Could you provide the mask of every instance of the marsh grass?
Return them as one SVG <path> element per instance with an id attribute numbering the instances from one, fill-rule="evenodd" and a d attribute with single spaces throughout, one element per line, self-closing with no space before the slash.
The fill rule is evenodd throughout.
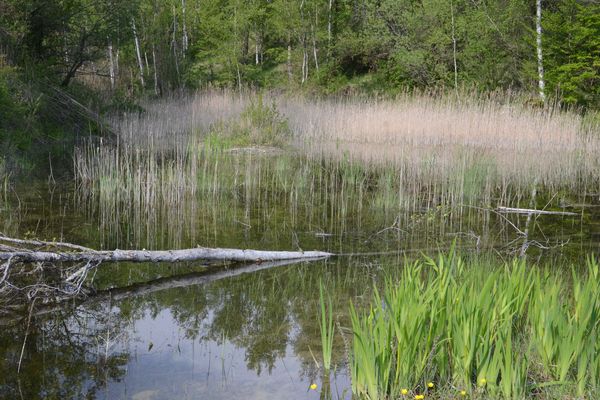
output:
<path id="1" fill-rule="evenodd" d="M 121 116 L 112 123 L 119 134 L 116 142 L 91 140 L 77 149 L 75 157 L 76 180 L 81 204 L 100 219 L 106 235 L 117 245 L 123 242 L 151 247 L 216 242 L 222 239 L 216 227 L 232 226 L 275 229 L 276 223 L 296 232 L 309 231 L 334 234 L 341 244 L 344 233 L 391 227 L 382 234 L 387 236 L 413 230 L 437 230 L 437 239 L 448 233 L 476 231 L 475 236 L 486 236 L 479 228 L 489 229 L 490 216 L 472 207 L 489 208 L 497 205 L 528 206 L 533 184 L 555 196 L 544 207 L 556 208 L 561 205 L 587 202 L 586 194 L 598 192 L 598 140 L 577 115 L 557 110 L 529 110 L 503 99 L 457 99 L 446 96 L 404 95 L 394 101 L 356 100 L 313 100 L 221 92 L 209 92 L 190 97 L 169 99 L 147 105 L 145 113 Z M 259 151 L 264 144 L 287 146 L 287 155 Z M 241 146 L 258 146 L 257 151 L 230 154 L 229 149 Z"/>
<path id="2" fill-rule="evenodd" d="M 481 261 L 466 263 L 452 251 L 447 255 L 406 263 L 401 279 L 387 282 L 382 292 L 376 290 L 371 306 L 364 311 L 350 310 L 353 338 L 352 349 L 350 353 L 353 392 L 356 396 L 372 399 L 400 398 L 404 388 L 415 394 L 431 391 L 427 384 L 432 381 L 439 392 L 427 397 L 440 398 L 458 397 L 458 390 L 464 390 L 476 397 L 489 398 L 526 398 L 545 391 L 547 398 L 562 398 L 570 396 L 595 398 L 599 390 L 598 381 L 600 305 L 600 287 L 597 262 L 590 258 L 584 268 L 573 269 L 570 279 L 565 279 L 564 272 L 538 269 L 521 261 L 494 266 Z"/>
<path id="3" fill-rule="evenodd" d="M 262 95 L 258 95 L 256 98 L 252 98 L 238 117 L 233 119 L 214 124 L 207 135 L 205 141 L 210 148 L 226 149 L 236 147 L 261 146 L 272 146 L 283 147 L 290 143 L 291 132 L 286 119 L 279 111 L 275 103 L 266 104 Z"/>

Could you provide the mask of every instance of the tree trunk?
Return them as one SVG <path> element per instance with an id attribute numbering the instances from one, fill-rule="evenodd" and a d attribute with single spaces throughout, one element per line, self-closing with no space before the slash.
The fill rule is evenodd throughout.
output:
<path id="1" fill-rule="evenodd" d="M 542 27 L 541 23 L 542 17 L 542 0 L 536 0 L 536 37 L 537 53 L 538 75 L 539 94 L 541 101 L 545 103 L 546 98 L 545 93 L 545 89 L 544 70 L 543 63 L 542 40 Z"/>
<path id="2" fill-rule="evenodd" d="M 111 86 L 111 90 L 114 90 L 115 82 L 115 69 L 114 65 L 113 50 L 112 41 L 109 37 L 108 44 L 109 65 L 109 73 Z"/>
<path id="3" fill-rule="evenodd" d="M 184 58 L 185 58 L 188 47 L 189 39 L 186 24 L 186 5 L 185 0 L 182 0 L 182 53 Z"/>
<path id="4" fill-rule="evenodd" d="M 116 52 L 115 59 L 115 74 L 116 80 L 119 76 L 120 74 L 120 68 L 119 70 L 120 65 L 119 64 L 120 56 L 119 43 L 117 43 L 117 48 L 115 54 Z"/>
<path id="5" fill-rule="evenodd" d="M 314 27 L 312 27 L 312 31 L 313 53 L 315 66 L 315 70 L 318 72 L 319 71 L 318 56 L 318 52 L 316 42 L 316 33 Z"/>
<path id="6" fill-rule="evenodd" d="M 451 10 L 452 35 L 453 47 L 453 53 L 454 75 L 454 84 L 455 90 L 457 93 L 458 89 L 458 80 L 457 67 L 456 46 L 455 25 L 454 12 L 453 1 L 451 0 L 450 4 Z"/>
<path id="7" fill-rule="evenodd" d="M 288 78 L 289 82 L 292 82 L 293 78 L 292 71 L 292 53 L 291 40 L 291 36 L 288 32 L 287 56 L 287 68 Z"/>
<path id="8" fill-rule="evenodd" d="M 329 0 L 328 15 L 328 55 L 331 55 L 331 51 L 332 31 L 332 22 L 333 2 L 335 0 Z"/>
<path id="9" fill-rule="evenodd" d="M 147 52 L 145 50 L 144 53 L 144 57 L 146 69 L 146 75 L 150 75 L 149 63 L 148 60 Z"/>
<path id="10" fill-rule="evenodd" d="M 193 249 L 170 250 L 124 250 L 102 251 L 78 251 L 74 252 L 56 251 L 34 251 L 28 250 L 0 251 L 0 260 L 8 260 L 26 262 L 79 262 L 83 261 L 102 262 L 185 262 L 201 260 L 235 261 L 240 262 L 309 259 L 331 257 L 332 253 L 316 251 L 271 251 L 211 248 L 191 248 Z"/>
<path id="11" fill-rule="evenodd" d="M 260 36 L 260 33 L 257 31 L 256 30 L 255 45 L 255 65 L 259 65 L 260 61 L 259 56 Z"/>
<path id="12" fill-rule="evenodd" d="M 155 46 L 153 42 L 152 47 L 153 69 L 154 77 L 154 89 L 155 95 L 159 96 L 158 83 L 158 75 L 156 57 Z"/>
<path id="13" fill-rule="evenodd" d="M 177 29 L 176 18 L 175 6 L 173 6 L 173 33 L 172 38 L 171 45 L 173 52 L 174 61 L 177 78 L 177 83 L 179 86 L 180 79 L 180 75 L 178 59 L 177 51 L 176 30 Z"/>
<path id="14" fill-rule="evenodd" d="M 136 51 L 137 58 L 139 70 L 139 76 L 142 87 L 145 87 L 144 76 L 143 66 L 140 47 L 139 40 L 137 33 L 135 22 L 134 18 L 132 18 L 132 26 L 133 32 Z"/>

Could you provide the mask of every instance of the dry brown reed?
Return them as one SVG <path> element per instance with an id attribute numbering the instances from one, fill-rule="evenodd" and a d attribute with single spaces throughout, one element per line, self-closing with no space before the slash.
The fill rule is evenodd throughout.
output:
<path id="1" fill-rule="evenodd" d="M 240 95 L 228 92 L 205 92 L 192 96 L 167 99 L 145 105 L 146 112 L 116 117 L 111 124 L 119 134 L 117 143 L 90 142 L 76 150 L 75 169 L 82 199 L 104 224 L 103 233 L 117 243 L 133 240 L 156 247 L 161 234 L 168 236 L 171 247 L 197 238 L 199 229 L 214 230 L 200 235 L 218 238 L 223 221 L 259 219 L 266 222 L 275 208 L 286 207 L 289 226 L 318 224 L 331 231 L 344 232 L 346 220 L 351 214 L 358 225 L 376 210 L 381 213 L 380 224 L 392 224 L 402 210 L 404 225 L 413 223 L 411 213 L 440 214 L 461 221 L 464 214 L 472 214 L 472 209 L 461 207 L 466 203 L 480 206 L 517 205 L 529 196 L 533 185 L 554 190 L 566 189 L 577 195 L 598 190 L 600 141 L 594 133 L 584 130 L 579 115 L 554 109 L 530 109 L 501 98 L 462 98 L 407 94 L 393 101 L 363 100 L 313 100 L 266 95 L 261 101 L 274 104 L 288 120 L 297 154 L 320 161 L 307 166 L 289 156 L 267 161 L 252 155 L 216 155 L 203 141 L 213 126 L 237 126 L 221 123 L 237 118 L 257 98 L 251 94 Z M 453 222 L 439 220 L 438 227 Z M 460 221 L 457 229 L 465 231 Z M 440 207 L 454 210 L 451 214 Z"/>
<path id="2" fill-rule="evenodd" d="M 458 98 L 453 95 L 405 94 L 392 101 L 362 100 L 321 100 L 295 99 L 283 102 L 282 107 L 299 142 L 310 151 L 332 155 L 347 154 L 362 160 L 394 163 L 413 170 L 417 177 L 426 165 L 446 175 L 462 175 L 461 170 L 480 162 L 490 165 L 500 179 L 522 184 L 536 182 L 547 185 L 578 185 L 584 180 L 597 176 L 600 145 L 598 134 L 582 124 L 582 118 L 577 113 L 561 111 L 555 107 L 541 108 L 524 107 L 511 96 L 481 97 L 474 93 L 467 93 Z"/>

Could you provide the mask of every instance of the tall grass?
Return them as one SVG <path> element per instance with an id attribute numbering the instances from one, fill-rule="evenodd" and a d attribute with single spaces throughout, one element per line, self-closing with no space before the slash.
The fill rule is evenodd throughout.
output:
<path id="1" fill-rule="evenodd" d="M 600 393 L 598 383 L 600 304 L 600 282 L 598 278 L 598 264 L 591 257 L 583 271 L 574 270 L 568 281 L 561 273 L 536 269 L 520 260 L 493 268 L 483 262 L 467 265 L 451 251 L 447 256 L 407 264 L 400 281 L 386 283 L 382 294 L 376 293 L 370 309 L 361 312 L 351 307 L 351 320 L 354 339 L 351 352 L 352 389 L 356 395 L 371 399 L 399 398 L 403 388 L 417 394 L 429 390 L 427 382 L 434 381 L 440 398 L 458 397 L 459 389 L 481 395 L 510 399 L 527 397 L 546 392 L 545 398 L 560 398 L 573 396 L 594 398 Z"/>
<path id="2" fill-rule="evenodd" d="M 542 183 L 578 181 L 582 178 L 578 172 L 594 172 L 598 166 L 594 156 L 599 148 L 599 126 L 587 125 L 579 115 L 553 108 L 535 109 L 521 106 L 514 97 L 503 95 L 482 97 L 474 93 L 464 93 L 457 97 L 449 95 L 405 94 L 392 101 L 361 100 L 325 100 L 317 101 L 301 99 L 285 102 L 282 106 L 299 141 L 314 151 L 332 153 L 347 152 L 358 158 L 374 161 L 394 161 L 408 169 L 422 170 L 429 163 L 443 171 L 454 170 L 462 164 L 466 169 L 483 157 L 494 168 L 492 172 L 514 181 L 532 181 L 536 174 Z"/>
<path id="3" fill-rule="evenodd" d="M 595 193 L 599 185 L 597 150 L 599 141 L 577 115 L 557 110 L 531 110 L 500 99 L 459 99 L 442 96 L 406 95 L 393 101 L 359 100 L 312 100 L 271 96 L 236 95 L 226 92 L 209 92 L 190 97 L 168 99 L 147 105 L 145 113 L 121 116 L 112 123 L 119 135 L 116 141 L 90 141 L 79 148 L 74 157 L 79 196 L 90 211 L 98 215 L 110 237 L 152 247 L 160 243 L 156 233 L 173 239 L 169 246 L 196 241 L 201 235 L 193 221 L 234 219 L 256 227 L 256 217 L 266 222 L 269 210 L 284 204 L 288 211 L 282 225 L 319 230 L 328 233 L 345 232 L 351 217 L 355 227 L 359 229 L 378 212 L 379 229 L 394 224 L 400 214 L 403 227 L 426 223 L 437 226 L 441 235 L 457 230 L 469 232 L 463 221 L 480 217 L 472 206 L 488 208 L 497 205 L 517 206 L 528 198 L 533 183 L 559 194 L 549 206 L 585 202 L 586 193 Z M 271 152 L 231 154 L 227 147 L 271 143 L 282 144 L 287 141 L 295 147 L 282 156 Z"/>

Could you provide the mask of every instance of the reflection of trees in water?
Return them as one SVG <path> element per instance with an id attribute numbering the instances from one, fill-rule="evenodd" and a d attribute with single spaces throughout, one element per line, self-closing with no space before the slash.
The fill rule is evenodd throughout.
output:
<path id="1" fill-rule="evenodd" d="M 0 336 L 1 373 L 10 384 L 0 388 L 0 397 L 19 398 L 21 390 L 24 398 L 54 397 L 59 398 L 94 398 L 110 381 L 122 379 L 130 356 L 127 352 L 132 321 L 141 319 L 145 314 L 154 317 L 167 309 L 187 339 L 221 343 L 226 340 L 245 351 L 246 367 L 260 375 L 265 370 L 271 373 L 277 362 L 284 357 L 290 347 L 301 364 L 303 375 L 313 380 L 320 376 L 308 347 L 319 361 L 321 354 L 318 320 L 318 285 L 321 278 L 335 300 L 336 318 L 345 326 L 345 315 L 349 300 L 371 289 L 373 281 L 373 268 L 340 260 L 334 263 L 313 263 L 268 269 L 238 276 L 230 276 L 237 270 L 213 271 L 155 279 L 149 282 L 98 294 L 71 312 L 66 311 L 67 306 L 61 306 L 62 311 L 33 317 L 27 342 L 20 376 L 16 371 L 25 332 L 26 319 L 18 326 L 7 329 Z M 345 357 L 342 340 L 338 335 L 334 344 L 333 362 L 341 366 Z M 255 269 L 268 268 L 263 263 L 249 267 Z M 155 271 L 146 278 L 155 277 Z M 126 268 L 119 273 L 127 274 Z"/>
<path id="2" fill-rule="evenodd" d="M 0 398 L 30 399 L 43 398 L 71 399 L 86 398 L 94 398 L 109 382 L 123 377 L 126 373 L 125 366 L 129 360 L 129 354 L 120 350 L 119 343 L 123 341 L 127 334 L 127 321 L 118 316 L 118 310 L 112 310 L 101 307 L 90 308 L 86 307 L 73 312 L 57 312 L 47 315 L 33 316 L 28 329 L 26 319 L 18 325 L 4 329 L 0 335 L 0 374 L 5 382 L 0 388 Z M 17 372 L 24 339 L 25 343 L 20 373 Z"/>
<path id="3" fill-rule="evenodd" d="M 343 325 L 347 325 L 347 309 L 350 299 L 354 300 L 372 289 L 374 272 L 381 269 L 379 264 L 371 265 L 341 259 L 336 262 L 303 264 L 261 271 L 215 282 L 206 286 L 193 286 L 155 293 L 152 304 L 159 309 L 169 308 L 174 318 L 190 339 L 209 340 L 219 343 L 226 340 L 245 350 L 246 367 L 260 374 L 265 370 L 270 373 L 278 360 L 283 358 L 289 345 L 297 358 L 301 361 L 306 376 L 314 379 L 316 375 L 314 355 L 320 363 L 321 346 L 317 312 L 319 279 L 322 279 L 335 302 L 336 318 Z M 337 334 L 334 346 L 334 363 L 342 365 L 345 359 L 343 340 Z"/>

